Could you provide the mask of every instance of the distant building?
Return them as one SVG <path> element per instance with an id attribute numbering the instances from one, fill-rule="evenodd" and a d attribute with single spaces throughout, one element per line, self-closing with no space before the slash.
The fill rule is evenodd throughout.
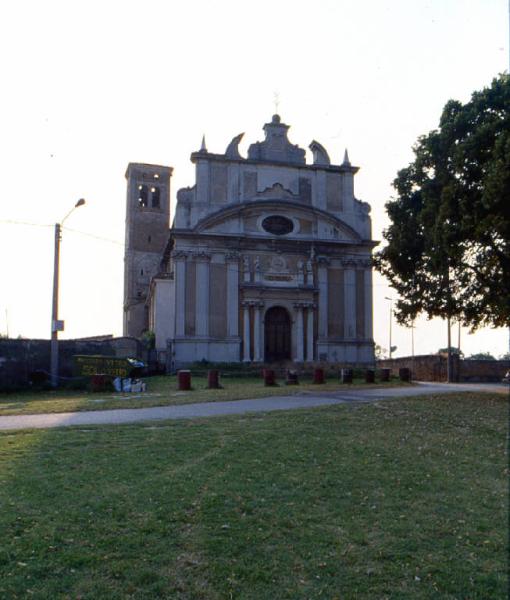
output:
<path id="1" fill-rule="evenodd" d="M 325 149 L 315 141 L 310 144 L 314 164 L 306 164 L 305 150 L 288 142 L 288 128 L 276 114 L 264 127 L 265 140 L 249 146 L 247 159 L 240 155 L 238 148 L 242 133 L 233 139 L 223 154 L 210 154 L 203 143 L 201 149 L 190 156 L 197 169 L 195 185 L 178 190 L 174 221 L 169 229 L 171 167 L 131 163 L 127 168 L 124 334 L 137 337 L 149 330 L 153 331 L 160 360 L 177 367 L 198 360 L 225 362 L 323 361 L 362 364 L 373 363 L 371 251 L 376 244 L 371 238 L 370 206 L 354 197 L 353 180 L 358 168 L 351 165 L 346 151 L 341 165 L 332 165 Z"/>

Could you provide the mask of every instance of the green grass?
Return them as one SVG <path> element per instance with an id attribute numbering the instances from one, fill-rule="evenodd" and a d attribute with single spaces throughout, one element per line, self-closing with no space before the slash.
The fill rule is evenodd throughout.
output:
<path id="1" fill-rule="evenodd" d="M 257 599 L 502 599 L 507 597 L 508 505 L 508 403 L 504 396 L 475 394 L 447 395 L 250 416 L 110 427 L 65 428 L 0 434 L 0 598 L 53 599 Z"/>
<path id="2" fill-rule="evenodd" d="M 286 386 L 282 380 L 277 387 L 264 387 L 262 377 L 242 378 L 221 378 L 223 389 L 215 390 L 207 390 L 207 377 L 192 376 L 193 390 L 186 392 L 178 391 L 175 376 L 160 376 L 147 378 L 147 392 L 138 394 L 114 393 L 95 393 L 65 390 L 0 394 L 0 415 L 51 413 L 159 406 L 256 398 L 278 395 L 290 395 L 306 391 L 332 391 L 338 389 L 352 389 L 353 385 L 365 388 L 375 386 L 357 381 L 352 385 L 341 385 L 337 379 L 330 378 L 325 385 L 314 385 L 310 378 L 300 379 L 300 386 Z M 408 385 L 392 379 L 392 382 L 378 385 Z"/>

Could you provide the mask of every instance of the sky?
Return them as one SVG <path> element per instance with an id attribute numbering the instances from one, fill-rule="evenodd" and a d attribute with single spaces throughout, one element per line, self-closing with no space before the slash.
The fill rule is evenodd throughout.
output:
<path id="1" fill-rule="evenodd" d="M 173 166 L 172 203 L 179 188 L 194 184 L 194 169 L 188 158 L 198 148 L 205 133 L 208 151 L 222 154 L 233 136 L 246 132 L 240 150 L 245 156 L 248 145 L 263 138 L 262 127 L 275 111 L 275 93 L 282 120 L 291 126 L 288 139 L 306 149 L 313 138 L 325 146 L 334 164 L 341 164 L 345 147 L 352 163 L 361 168 L 355 179 L 355 195 L 372 206 L 373 237 L 379 241 L 388 222 L 383 205 L 395 194 L 391 184 L 398 171 L 413 160 L 412 147 L 418 137 L 437 127 L 443 105 L 452 98 L 467 102 L 472 92 L 488 85 L 497 74 L 508 70 L 508 0 L 285 0 L 145 1 L 20 0 L 1 4 L 0 21 L 2 108 L 0 115 L 0 154 L 4 188 L 0 203 L 0 334 L 47 339 L 50 335 L 54 228 L 82 196 L 87 201 L 66 220 L 61 246 L 59 318 L 66 320 L 61 338 L 122 333 L 123 257 L 126 187 L 125 172 L 129 161 Z M 498 356 L 508 351 L 508 330 L 484 328 L 473 334 L 461 329 L 461 347 L 466 355 L 484 351 Z M 382 347 L 389 347 L 390 302 L 384 298 L 397 296 L 379 275 L 374 276 L 374 339 Z M 414 331 L 414 354 L 427 354 L 446 346 L 446 324 L 419 318 Z M 396 357 L 411 354 L 411 330 L 392 324 L 392 342 Z"/>

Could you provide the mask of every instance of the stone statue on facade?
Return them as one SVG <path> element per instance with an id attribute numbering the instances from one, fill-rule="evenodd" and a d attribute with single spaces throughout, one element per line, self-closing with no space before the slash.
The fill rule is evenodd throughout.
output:
<path id="1" fill-rule="evenodd" d="M 243 259 L 243 278 L 245 282 L 249 282 L 251 278 L 250 275 L 250 257 L 248 256 L 244 256 Z"/>
<path id="2" fill-rule="evenodd" d="M 297 266 L 298 284 L 300 285 L 304 285 L 304 266 L 305 268 L 304 261 L 300 258 L 297 262 Z"/>

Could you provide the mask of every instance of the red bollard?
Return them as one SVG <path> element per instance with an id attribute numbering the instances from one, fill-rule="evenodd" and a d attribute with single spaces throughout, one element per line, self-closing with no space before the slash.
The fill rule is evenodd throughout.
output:
<path id="1" fill-rule="evenodd" d="M 90 384 L 90 388 L 92 392 L 102 392 L 109 391 L 108 386 L 109 380 L 107 375 L 101 374 L 96 374 L 91 377 Z"/>
<path id="2" fill-rule="evenodd" d="M 178 386 L 178 390 L 182 391 L 186 391 L 191 390 L 191 372 L 188 370 L 180 370 L 177 374 Z"/>
<path id="3" fill-rule="evenodd" d="M 219 371 L 217 370 L 209 370 L 208 373 L 208 389 L 218 389 L 221 387 L 219 383 Z"/>
<path id="4" fill-rule="evenodd" d="M 380 378 L 381 382 L 389 382 L 390 380 L 391 369 L 383 368 L 381 369 L 380 370 Z"/>
<path id="5" fill-rule="evenodd" d="M 375 371 L 371 369 L 367 369 L 365 372 L 365 382 L 368 383 L 374 383 L 375 381 Z"/>
<path id="6" fill-rule="evenodd" d="M 263 373 L 264 383 L 265 386 L 272 386 L 276 385 L 275 378 L 274 370 L 270 369 L 263 369 Z"/>
<path id="7" fill-rule="evenodd" d="M 314 370 L 313 383 L 316 384 L 323 384 L 325 383 L 324 370 L 323 368 L 315 368 Z"/>

